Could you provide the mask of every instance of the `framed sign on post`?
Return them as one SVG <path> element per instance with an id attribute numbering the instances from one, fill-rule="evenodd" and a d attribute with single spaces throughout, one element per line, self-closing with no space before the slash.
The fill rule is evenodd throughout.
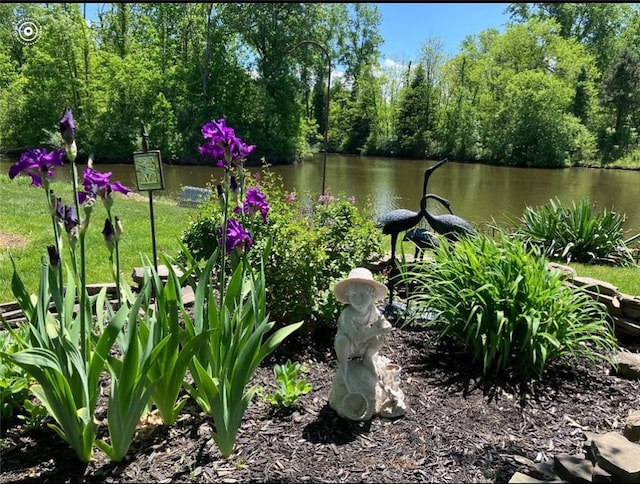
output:
<path id="1" fill-rule="evenodd" d="M 136 178 L 137 188 L 140 191 L 146 190 L 148 191 L 164 189 L 164 183 L 160 150 L 150 150 L 145 152 L 137 152 L 133 154 Z"/>

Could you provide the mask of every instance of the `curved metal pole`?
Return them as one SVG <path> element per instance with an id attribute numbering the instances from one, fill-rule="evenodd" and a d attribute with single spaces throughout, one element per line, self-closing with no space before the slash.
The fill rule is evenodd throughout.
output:
<path id="1" fill-rule="evenodd" d="M 326 48 L 317 42 L 309 40 L 305 40 L 300 42 L 290 49 L 289 48 L 288 53 L 292 52 L 302 45 L 308 44 L 313 45 L 321 50 L 325 56 L 327 61 L 327 87 L 325 109 L 325 121 L 324 144 L 323 168 L 322 179 L 322 195 L 326 194 L 325 193 L 326 169 L 326 164 L 328 148 L 328 138 L 329 118 L 330 96 L 331 70 L 331 63 L 330 56 Z"/>

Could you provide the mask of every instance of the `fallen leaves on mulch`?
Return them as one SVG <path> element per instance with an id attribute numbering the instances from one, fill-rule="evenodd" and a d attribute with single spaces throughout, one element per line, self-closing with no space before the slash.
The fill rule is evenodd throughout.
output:
<path id="1" fill-rule="evenodd" d="M 507 482 L 516 470 L 534 475 L 536 466 L 552 461 L 555 453 L 579 453 L 585 439 L 583 432 L 619 431 L 629 410 L 640 408 L 640 383 L 611 376 L 607 368 L 575 363 L 551 367 L 541 380 L 526 386 L 482 377 L 480 368 L 451 343 L 432 344 L 430 331 L 417 327 L 394 330 L 380 353 L 402 366 L 402 386 L 408 407 L 406 416 L 392 420 L 374 417 L 370 422 L 353 422 L 342 419 L 328 406 L 327 399 L 336 367 L 332 347 L 298 339 L 285 342 L 259 369 L 252 383 L 264 386 L 267 392 L 276 390 L 272 367 L 289 359 L 305 362 L 309 368 L 307 378 L 314 390 L 301 398 L 299 405 L 287 411 L 278 410 L 256 397 L 249 406 L 238 437 L 236 451 L 227 459 L 222 458 L 210 437 L 213 421 L 189 401 L 176 425 L 168 428 L 153 422 L 141 429 L 123 463 L 112 463 L 97 449 L 93 463 L 82 465 L 71 449 L 48 428 L 24 433 L 18 419 L 1 423 L 4 448 L 0 454 L 0 482 L 237 482 L 242 481 L 327 482 Z M 105 396 L 99 403 L 99 418 L 104 418 Z"/>

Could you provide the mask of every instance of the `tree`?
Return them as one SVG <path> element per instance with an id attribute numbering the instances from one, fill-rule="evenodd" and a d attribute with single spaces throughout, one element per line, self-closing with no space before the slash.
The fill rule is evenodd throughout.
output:
<path id="1" fill-rule="evenodd" d="M 409 86 L 404 91 L 399 106 L 396 125 L 397 143 L 397 154 L 403 157 L 422 158 L 429 156 L 434 124 L 430 112 L 431 104 L 427 99 L 430 95 L 430 89 L 427 82 L 425 69 L 423 63 L 419 63 L 415 69 Z"/>
<path id="2" fill-rule="evenodd" d="M 611 63 L 608 70 L 604 73 L 602 84 L 602 91 L 603 101 L 610 106 L 609 110 L 614 112 L 615 122 L 612 142 L 616 150 L 622 151 L 629 143 L 631 136 L 630 116 L 640 107 L 640 55 L 633 49 L 625 46 Z"/>

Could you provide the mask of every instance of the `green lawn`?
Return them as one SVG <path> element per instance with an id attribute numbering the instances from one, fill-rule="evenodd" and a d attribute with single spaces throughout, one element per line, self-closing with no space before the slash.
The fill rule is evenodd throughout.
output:
<path id="1" fill-rule="evenodd" d="M 615 268 L 604 266 L 596 265 L 574 264 L 570 264 L 577 272 L 581 276 L 590 277 L 608 282 L 618 287 L 619 291 L 629 295 L 636 295 L 640 296 L 640 267 Z"/>
<path id="2" fill-rule="evenodd" d="M 15 300 L 11 291 L 11 279 L 13 271 L 10 256 L 14 259 L 20 275 L 27 288 L 34 293 L 37 291 L 41 257 L 47 253 L 46 246 L 54 243 L 51 219 L 48 213 L 44 189 L 30 185 L 32 179 L 21 175 L 10 181 L 6 174 L 0 174 L 0 202 L 1 212 L 0 241 L 5 240 L 9 235 L 14 247 L 7 247 L 0 243 L 0 302 Z M 139 195 L 123 196 L 117 192 L 112 210 L 122 221 L 124 234 L 120 242 L 121 272 L 132 283 L 131 275 L 134 267 L 142 265 L 143 258 L 147 257 L 152 263 L 153 257 L 149 202 L 144 191 L 144 198 Z M 153 203 L 158 259 L 163 252 L 173 256 L 178 250 L 178 240 L 183 229 L 187 227 L 194 210 L 177 206 L 176 201 L 162 198 L 157 191 Z M 92 214 L 86 238 L 87 256 L 87 280 L 88 284 L 113 282 L 108 253 L 101 234 L 106 216 L 106 210 L 99 200 Z M 72 184 L 53 182 L 52 188 L 65 204 L 72 204 Z M 69 255 L 65 233 L 63 239 L 65 256 Z M 19 242 L 16 247 L 15 238 Z"/>

